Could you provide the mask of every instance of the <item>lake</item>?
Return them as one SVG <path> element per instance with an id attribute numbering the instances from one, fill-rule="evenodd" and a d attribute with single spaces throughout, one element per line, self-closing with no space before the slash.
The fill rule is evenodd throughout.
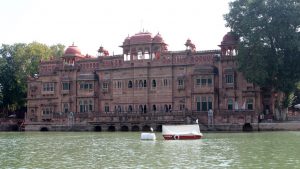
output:
<path id="1" fill-rule="evenodd" d="M 300 168 L 300 132 L 262 132 L 240 133 L 204 133 L 204 139 L 198 140 L 173 140 L 165 141 L 160 133 L 156 133 L 157 137 L 157 141 L 140 141 L 140 132 L 0 132 L 0 168 L 7 168 L 11 169 L 18 168 L 26 169 L 39 168 L 56 169 L 70 168 L 74 169 L 115 168 L 189 168 L 279 168 Z"/>

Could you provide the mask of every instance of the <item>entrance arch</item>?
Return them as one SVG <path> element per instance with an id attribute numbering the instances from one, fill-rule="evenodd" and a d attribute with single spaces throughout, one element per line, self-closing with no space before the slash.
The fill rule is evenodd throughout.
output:
<path id="1" fill-rule="evenodd" d="M 159 125 L 156 127 L 156 131 L 161 132 L 162 132 L 162 125 Z"/>
<path id="2" fill-rule="evenodd" d="M 122 126 L 121 129 L 121 131 L 129 131 L 129 127 L 127 126 Z"/>
<path id="3" fill-rule="evenodd" d="M 116 130 L 115 126 L 109 126 L 108 129 L 108 131 L 112 132 L 116 131 Z"/>
<path id="4" fill-rule="evenodd" d="M 101 126 L 95 126 L 94 129 L 94 131 L 99 132 L 103 131 L 102 130 Z"/>
<path id="5" fill-rule="evenodd" d="M 248 131 L 246 132 L 253 131 L 253 128 L 251 124 L 249 123 L 245 123 L 243 126 L 243 131 Z"/>
<path id="6" fill-rule="evenodd" d="M 50 130 L 46 127 L 42 127 L 41 126 L 40 131 L 45 132 L 45 131 L 49 131 Z"/>
<path id="7" fill-rule="evenodd" d="M 143 125 L 142 131 L 151 131 L 150 128 L 150 126 L 149 125 L 145 125 L 144 127 Z"/>
<path id="8" fill-rule="evenodd" d="M 139 126 L 136 125 L 132 126 L 131 132 L 132 131 L 140 131 L 140 130 Z"/>

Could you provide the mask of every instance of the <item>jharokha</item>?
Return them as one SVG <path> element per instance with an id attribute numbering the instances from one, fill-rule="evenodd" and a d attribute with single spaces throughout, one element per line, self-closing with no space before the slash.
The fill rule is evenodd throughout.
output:
<path id="1" fill-rule="evenodd" d="M 38 75 L 28 78 L 27 112 L 25 122 L 25 130 L 46 130 L 55 131 L 66 130 L 95 131 L 145 131 L 151 128 L 160 131 L 163 124 L 190 124 L 198 121 L 203 130 L 211 128 L 226 127 L 234 127 L 241 128 L 250 127 L 258 121 L 258 115 L 263 112 L 272 115 L 274 108 L 274 96 L 260 87 L 248 82 L 237 69 L 235 56 L 237 52 L 238 39 L 230 32 L 225 35 L 219 46 L 221 50 L 211 50 L 197 51 L 195 46 L 189 38 L 185 43 L 186 49 L 181 51 L 168 51 L 167 46 L 160 34 L 153 35 L 148 32 L 141 32 L 126 38 L 120 47 L 123 48 L 123 54 L 111 56 L 103 47 L 99 48 L 97 57 L 83 55 L 77 46 L 69 46 L 62 57 L 40 62 Z"/>

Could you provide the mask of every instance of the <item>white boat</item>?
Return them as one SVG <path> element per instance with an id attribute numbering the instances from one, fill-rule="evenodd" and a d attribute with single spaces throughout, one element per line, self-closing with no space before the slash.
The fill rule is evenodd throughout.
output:
<path id="1" fill-rule="evenodd" d="M 156 136 L 155 133 L 141 133 L 141 140 L 156 140 Z"/>
<path id="2" fill-rule="evenodd" d="M 163 125 L 162 128 L 162 134 L 165 140 L 187 140 L 200 139 L 204 136 L 203 135 L 200 131 L 200 128 L 198 124 L 195 124 L 191 125 Z"/>

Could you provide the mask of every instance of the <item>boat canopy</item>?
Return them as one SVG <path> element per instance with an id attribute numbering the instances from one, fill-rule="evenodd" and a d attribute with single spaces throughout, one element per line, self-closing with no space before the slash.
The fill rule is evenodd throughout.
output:
<path id="1" fill-rule="evenodd" d="M 200 128 L 198 124 L 194 124 L 196 125 L 163 125 L 162 128 L 162 134 L 165 135 L 201 135 L 200 130 Z"/>

